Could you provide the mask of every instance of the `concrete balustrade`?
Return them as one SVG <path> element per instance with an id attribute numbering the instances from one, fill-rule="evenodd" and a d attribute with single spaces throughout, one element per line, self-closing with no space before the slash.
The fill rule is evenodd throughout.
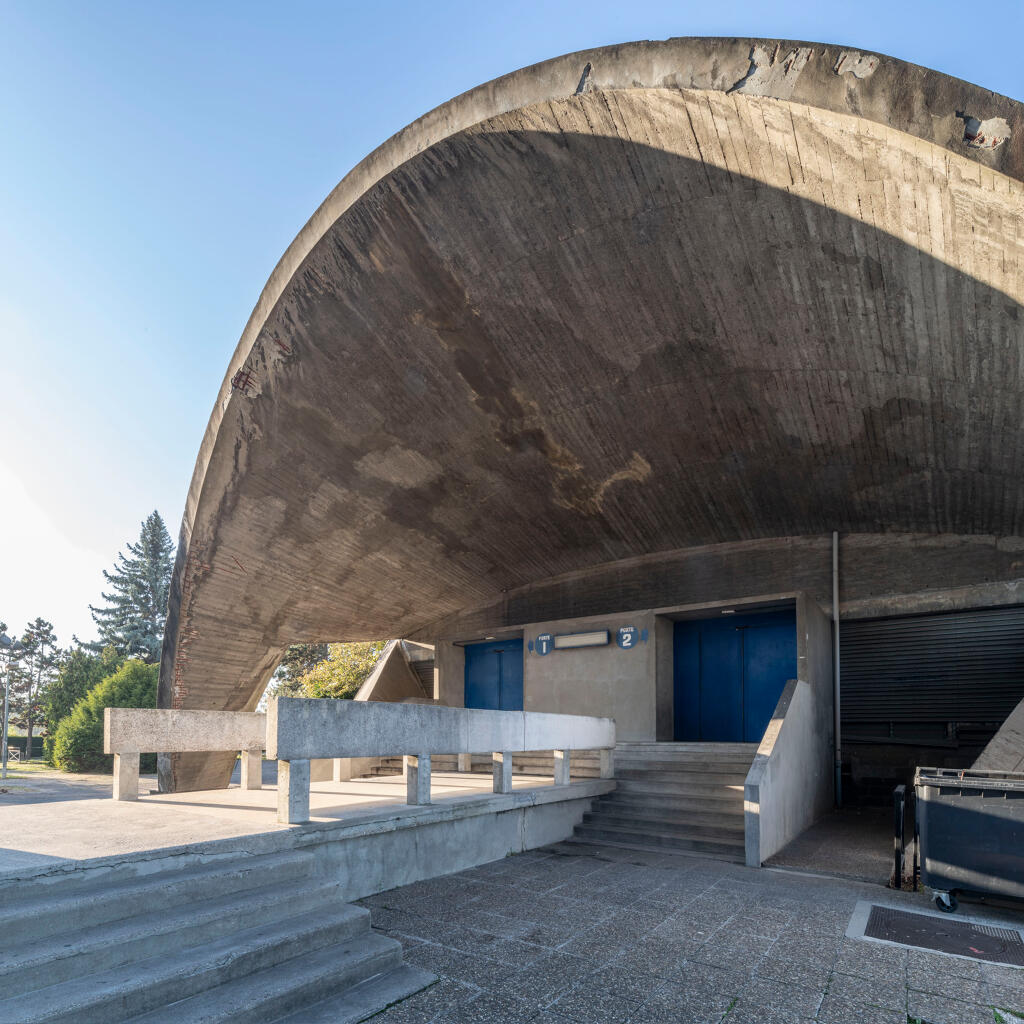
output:
<path id="1" fill-rule="evenodd" d="M 243 789 L 260 789 L 262 785 L 262 752 L 266 747 L 266 715 L 260 713 L 161 709 L 107 708 L 104 712 L 104 752 L 114 755 L 113 799 L 118 800 L 136 800 L 138 796 L 140 755 L 146 753 L 219 752 L 236 749 L 241 752 L 241 784 Z"/>
<path id="2" fill-rule="evenodd" d="M 608 718 L 515 711 L 495 711 L 408 704 L 281 698 L 270 700 L 267 718 L 267 754 L 278 761 L 278 820 L 289 825 L 309 821 L 309 762 L 313 760 L 404 755 L 408 804 L 430 803 L 430 758 L 436 754 L 468 755 L 492 751 L 495 794 L 512 791 L 512 753 L 535 750 L 553 750 L 556 786 L 569 784 L 569 757 L 572 750 L 600 750 L 602 778 L 612 778 L 615 723 Z"/>

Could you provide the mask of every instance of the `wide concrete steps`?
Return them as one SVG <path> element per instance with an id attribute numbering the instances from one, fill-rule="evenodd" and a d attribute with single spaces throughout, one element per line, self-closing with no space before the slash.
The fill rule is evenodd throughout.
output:
<path id="1" fill-rule="evenodd" d="M 615 842 L 649 848 L 664 849 L 696 853 L 738 861 L 742 859 L 744 846 L 742 837 L 732 840 L 714 840 L 696 837 L 685 833 L 667 833 L 660 829 L 656 831 L 649 826 L 630 827 L 615 827 L 606 824 L 582 823 L 575 828 L 574 836 L 589 842 Z"/>
<path id="2" fill-rule="evenodd" d="M 357 1021 L 431 982 L 430 976 L 402 965 L 400 943 L 371 931 L 368 911 L 342 902 L 338 885 L 315 877 L 311 853 L 299 851 L 161 871 L 144 877 L 113 871 L 94 876 L 78 871 L 65 878 L 9 883 L 0 888 L 0 1024 L 110 1024 L 127 1021 L 270 1021 L 314 1009 L 327 999 L 336 1004 L 334 1020 Z"/>
<path id="3" fill-rule="evenodd" d="M 754 744 L 696 744 L 626 743 L 617 745 L 615 756 L 617 790 L 595 801 L 575 831 L 575 842 L 701 855 L 742 862 L 745 842 L 743 793 L 746 776 L 758 746 Z"/>

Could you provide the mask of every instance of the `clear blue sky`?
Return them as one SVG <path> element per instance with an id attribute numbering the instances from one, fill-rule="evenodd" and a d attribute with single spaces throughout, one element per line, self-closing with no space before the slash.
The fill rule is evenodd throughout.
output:
<path id="1" fill-rule="evenodd" d="M 1023 99 L 1022 0 L 978 2 L 646 2 L 386 3 L 136 2 L 0 1 L 0 618 L 17 629 L 37 613 L 54 620 L 61 643 L 94 636 L 86 605 L 99 599 L 101 574 L 154 507 L 163 514 L 175 540 L 197 449 L 230 355 L 270 270 L 301 226 L 341 177 L 375 146 L 430 108 L 499 74 L 572 50 L 637 39 L 689 35 L 770 36 L 839 43 L 885 52 Z"/>

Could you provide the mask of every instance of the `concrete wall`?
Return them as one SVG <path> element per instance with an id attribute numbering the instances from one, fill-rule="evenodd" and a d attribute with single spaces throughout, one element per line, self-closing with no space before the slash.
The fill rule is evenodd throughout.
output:
<path id="1" fill-rule="evenodd" d="M 567 574 L 510 591 L 499 603 L 439 620 L 422 631 L 422 638 L 481 635 L 484 631 L 531 622 L 617 614 L 623 609 L 652 608 L 725 602 L 776 592 L 806 592 L 831 614 L 831 534 L 715 544 L 624 560 L 585 571 Z M 912 534 L 842 534 L 840 538 L 840 617 L 865 618 L 1024 603 L 1024 540 L 1017 538 Z"/>
<path id="2" fill-rule="evenodd" d="M 396 702 L 411 698 L 421 698 L 425 696 L 419 678 L 411 668 L 399 641 L 391 640 L 371 674 L 360 688 L 354 699 L 360 701 L 373 701 Z"/>
<path id="3" fill-rule="evenodd" d="M 524 660 L 524 710 L 591 715 L 613 718 L 616 722 L 617 736 L 620 740 L 653 740 L 656 736 L 656 641 L 653 612 L 645 611 L 606 617 L 572 619 L 532 623 L 525 627 Z M 541 634 L 568 634 L 603 629 L 609 630 L 610 642 L 607 646 L 576 649 L 557 649 L 544 656 L 527 650 L 527 644 Z M 620 649 L 615 642 L 615 634 L 620 627 L 628 625 L 647 631 L 647 640 L 630 649 Z"/>
<path id="4" fill-rule="evenodd" d="M 1022 700 L 976 760 L 974 767 L 978 769 L 1009 772 L 1024 772 L 1024 700 Z"/>
<path id="5" fill-rule="evenodd" d="M 787 683 L 745 782 L 746 863 L 757 867 L 788 844 L 832 807 L 834 799 L 833 743 L 834 739 L 833 709 L 834 705 L 830 622 L 816 602 L 802 594 L 797 600 L 798 679 Z"/>

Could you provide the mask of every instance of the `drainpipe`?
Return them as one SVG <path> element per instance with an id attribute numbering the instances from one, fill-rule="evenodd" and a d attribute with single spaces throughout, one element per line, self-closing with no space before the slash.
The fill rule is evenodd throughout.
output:
<path id="1" fill-rule="evenodd" d="M 835 530 L 832 535 L 832 600 L 834 651 L 834 745 L 835 751 L 834 778 L 836 806 L 842 807 L 842 787 L 841 772 L 842 768 L 840 704 L 840 633 L 839 610 L 839 534 Z"/>

